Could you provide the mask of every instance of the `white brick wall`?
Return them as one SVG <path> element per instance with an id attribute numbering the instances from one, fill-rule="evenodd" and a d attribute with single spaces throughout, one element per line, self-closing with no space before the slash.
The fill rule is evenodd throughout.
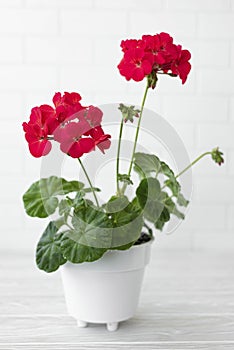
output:
<path id="1" fill-rule="evenodd" d="M 58 30 L 58 21 L 57 14 L 55 11 L 47 9 L 10 9 L 1 9 L 0 16 L 0 32 L 4 34 L 18 35 L 23 34 L 28 35 L 29 33 L 33 35 L 40 35 L 57 34 Z"/>
<path id="2" fill-rule="evenodd" d="M 117 1 L 101 0 L 0 0 L 0 90 L 1 112 L 0 122 L 1 192 L 1 224 L 0 249 L 32 249 L 43 227 L 43 222 L 26 217 L 23 210 L 21 196 L 28 186 L 40 176 L 40 161 L 29 156 L 21 127 L 21 123 L 28 118 L 31 107 L 44 103 L 49 103 L 54 92 L 60 90 L 78 90 L 83 96 L 85 104 L 113 102 L 126 102 L 139 104 L 142 95 L 143 85 L 125 81 L 119 74 L 116 68 L 121 56 L 119 45 L 122 38 L 137 37 L 144 33 L 169 31 L 176 41 L 192 51 L 192 71 L 187 83 L 183 87 L 178 79 L 161 78 L 155 92 L 150 92 L 147 107 L 161 113 L 178 131 L 186 146 L 191 158 L 213 146 L 219 145 L 225 153 L 226 164 L 220 169 L 205 159 L 193 171 L 194 190 L 192 204 L 185 223 L 179 227 L 178 232 L 171 236 L 158 235 L 163 248 L 197 249 L 226 248 L 234 243 L 233 233 L 234 225 L 234 82 L 234 0 L 121 0 Z"/>

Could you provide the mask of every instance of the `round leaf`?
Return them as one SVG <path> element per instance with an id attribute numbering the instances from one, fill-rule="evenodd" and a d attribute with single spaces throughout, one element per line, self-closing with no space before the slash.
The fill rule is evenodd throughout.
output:
<path id="1" fill-rule="evenodd" d="M 97 248 L 80 244 L 76 241 L 71 238 L 76 234 L 70 230 L 63 238 L 63 240 L 61 244 L 61 248 L 64 256 L 69 261 L 73 263 L 91 262 L 97 260 L 102 257 L 102 256 L 105 252 L 108 249 L 101 248 Z"/>
<path id="2" fill-rule="evenodd" d="M 141 182 L 139 186 L 136 191 L 137 197 L 141 207 L 143 210 L 143 214 L 146 219 L 152 222 L 155 222 L 159 217 L 162 211 L 164 206 L 160 201 L 160 197 L 161 191 L 160 184 L 158 180 L 154 178 L 146 178 L 141 181 Z"/>
<path id="3" fill-rule="evenodd" d="M 54 222 L 50 222 L 47 227 L 38 243 L 36 251 L 36 261 L 38 268 L 47 272 L 52 272 L 58 269 L 60 265 L 65 264 L 66 260 L 63 256 L 60 246 L 61 239 L 63 234 L 57 234 L 58 230 L 57 226 Z"/>
<path id="4" fill-rule="evenodd" d="M 32 184 L 30 188 L 26 192 L 23 196 L 23 200 L 26 212 L 29 216 L 43 218 L 47 217 L 55 212 L 58 205 L 58 201 L 57 196 L 67 194 L 71 192 L 79 191 L 83 188 L 83 184 L 77 181 L 66 181 L 65 179 L 56 177 L 57 176 L 50 176 L 52 177 L 42 179 Z"/>
<path id="5" fill-rule="evenodd" d="M 159 158 L 155 155 L 138 152 L 134 154 L 134 157 L 135 171 L 139 172 L 140 170 L 140 175 L 142 175 L 142 171 L 146 177 L 147 176 L 154 172 L 155 172 L 157 175 L 161 168 L 161 164 Z"/>
<path id="6" fill-rule="evenodd" d="M 74 225 L 75 236 L 72 237 L 77 243 L 88 246 L 98 248 L 107 248 L 111 247 L 112 235 L 112 231 L 111 222 L 106 214 L 106 213 L 96 210 L 90 206 L 86 206 L 78 209 L 74 211 L 72 221 L 73 227 Z"/>

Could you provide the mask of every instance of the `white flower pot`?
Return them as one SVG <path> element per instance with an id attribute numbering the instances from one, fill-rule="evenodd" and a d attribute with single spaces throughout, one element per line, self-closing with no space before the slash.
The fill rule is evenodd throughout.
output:
<path id="1" fill-rule="evenodd" d="M 118 326 L 118 322 L 131 318 L 135 313 L 138 303 L 145 268 L 149 261 L 151 246 L 151 241 L 140 245 L 133 246 L 129 250 L 121 251 L 116 250 L 106 252 L 102 258 L 96 261 L 91 263 L 73 264 L 68 262 L 61 267 L 61 271 L 68 313 L 75 318 L 79 327 L 86 327 L 88 322 L 93 323 L 107 323 L 107 329 L 111 331 L 116 330 Z"/>

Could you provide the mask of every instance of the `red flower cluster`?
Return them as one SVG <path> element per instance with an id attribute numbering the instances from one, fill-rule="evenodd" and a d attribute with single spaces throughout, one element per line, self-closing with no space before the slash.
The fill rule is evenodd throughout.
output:
<path id="1" fill-rule="evenodd" d="M 168 33 L 162 33 L 154 35 L 143 35 L 141 40 L 133 39 L 122 41 L 121 46 L 124 56 L 118 66 L 121 75 L 122 75 L 128 80 L 132 79 L 136 81 L 140 81 L 151 74 L 156 75 L 158 73 L 174 75 L 179 76 L 184 85 L 191 68 L 191 64 L 189 62 L 191 55 L 188 50 L 182 50 L 181 45 L 176 45 L 173 43 L 173 39 Z"/>
<path id="2" fill-rule="evenodd" d="M 80 104 L 81 96 L 77 93 L 73 92 L 71 93 L 65 92 L 63 96 L 59 93 L 56 93 L 53 98 L 54 107 L 47 105 L 42 105 L 39 107 L 34 107 L 31 112 L 29 123 L 23 122 L 23 129 L 25 132 L 25 137 L 28 143 L 30 152 L 34 157 L 39 157 L 47 155 L 50 151 L 52 147 L 51 140 L 54 140 L 60 143 L 60 149 L 65 153 L 74 158 L 79 158 L 84 154 L 94 150 L 96 146 L 103 152 L 110 147 L 110 135 L 105 134 L 101 126 L 103 112 L 99 108 L 92 106 L 84 107 Z"/>

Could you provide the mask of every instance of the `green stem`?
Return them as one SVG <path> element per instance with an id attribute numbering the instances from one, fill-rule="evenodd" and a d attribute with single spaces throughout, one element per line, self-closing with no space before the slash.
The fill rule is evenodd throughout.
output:
<path id="1" fill-rule="evenodd" d="M 120 151 L 122 135 L 123 127 L 123 117 L 121 121 L 120 128 L 118 142 L 117 154 L 116 167 L 116 181 L 117 191 L 117 195 L 121 194 L 120 193 L 120 189 L 118 177 L 119 173 L 119 163 Z"/>
<path id="2" fill-rule="evenodd" d="M 86 170 L 81 160 L 80 159 L 79 157 L 78 160 L 85 175 L 91 189 L 97 206 L 99 209 L 100 207 L 96 194 L 90 179 Z"/>
<path id="3" fill-rule="evenodd" d="M 137 142 L 139 134 L 141 121 L 144 107 L 147 95 L 148 90 L 149 88 L 148 83 L 147 83 L 143 98 L 141 106 L 141 109 L 138 121 L 135 137 L 133 150 L 132 154 L 131 161 L 128 173 L 129 177 L 131 174 L 133 163 L 135 153 L 137 144 Z"/>
<path id="4" fill-rule="evenodd" d="M 144 107 L 148 91 L 149 87 L 148 81 L 147 83 L 144 94 L 142 101 L 140 113 L 137 126 L 134 143 L 131 160 L 129 168 L 128 175 L 130 177 L 133 165 L 133 162 L 136 149 L 138 139 L 140 128 L 141 121 Z M 127 185 L 128 184 L 123 184 L 125 185 L 122 188 L 121 192 L 123 195 L 126 189 Z"/>
<path id="5" fill-rule="evenodd" d="M 147 229 L 150 237 L 152 238 L 153 236 L 153 232 L 151 228 L 144 222 L 143 226 Z"/>
<path id="6" fill-rule="evenodd" d="M 179 177 L 189 169 L 200 160 L 207 155 L 209 155 L 212 153 L 210 152 L 206 152 L 202 154 L 198 157 L 190 164 L 188 166 L 175 176 L 175 178 L 178 178 Z"/>

